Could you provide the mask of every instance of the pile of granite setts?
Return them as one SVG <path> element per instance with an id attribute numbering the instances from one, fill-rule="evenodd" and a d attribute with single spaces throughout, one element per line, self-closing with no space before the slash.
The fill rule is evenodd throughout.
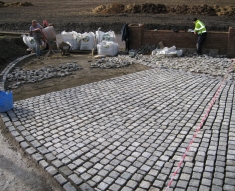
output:
<path id="1" fill-rule="evenodd" d="M 69 63 L 61 64 L 56 67 L 55 66 L 43 67 L 39 69 L 31 70 L 26 70 L 20 67 L 15 67 L 13 71 L 7 75 L 7 80 L 8 82 L 12 82 L 11 85 L 8 86 L 8 88 L 12 89 L 17 88 L 21 85 L 27 83 L 33 83 L 41 81 L 45 79 L 48 79 L 58 77 L 62 77 L 66 76 L 71 75 L 73 71 L 79 70 L 82 69 L 76 62 L 73 62 Z"/>

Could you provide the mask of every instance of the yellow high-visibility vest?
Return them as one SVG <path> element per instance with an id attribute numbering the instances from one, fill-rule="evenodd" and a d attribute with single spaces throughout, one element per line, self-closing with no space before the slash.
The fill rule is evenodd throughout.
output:
<path id="1" fill-rule="evenodd" d="M 196 34 L 201 34 L 207 32 L 206 29 L 205 24 L 199 20 L 198 19 L 195 23 L 195 27 L 194 31 L 198 33 Z"/>

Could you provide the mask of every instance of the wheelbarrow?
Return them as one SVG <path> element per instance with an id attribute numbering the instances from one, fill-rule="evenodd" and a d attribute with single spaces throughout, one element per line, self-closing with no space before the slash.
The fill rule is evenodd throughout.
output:
<path id="1" fill-rule="evenodd" d="M 61 51 L 61 55 L 64 56 L 70 56 L 70 54 L 71 46 L 68 44 L 64 42 L 63 42 L 59 44 L 59 47 Z"/>

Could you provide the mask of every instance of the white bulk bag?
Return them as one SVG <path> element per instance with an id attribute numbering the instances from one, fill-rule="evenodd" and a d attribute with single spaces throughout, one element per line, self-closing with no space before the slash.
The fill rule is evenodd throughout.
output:
<path id="1" fill-rule="evenodd" d="M 73 49 L 75 50 L 79 50 L 81 45 L 82 35 L 81 34 L 76 32 L 77 31 L 72 31 L 71 34 L 72 32 L 73 40 Z"/>
<path id="2" fill-rule="evenodd" d="M 25 35 L 22 35 L 23 41 L 28 47 L 32 49 L 36 47 L 36 44 L 33 37 Z"/>
<path id="3" fill-rule="evenodd" d="M 120 46 L 116 43 L 111 41 L 103 41 L 97 45 L 97 50 L 99 55 L 114 56 L 118 53 L 119 47 Z"/>
<path id="4" fill-rule="evenodd" d="M 110 41 L 116 42 L 116 37 L 114 31 L 110 31 L 105 33 L 104 34 L 102 38 L 102 40 L 109 41 Z"/>
<path id="5" fill-rule="evenodd" d="M 72 47 L 73 45 L 73 35 L 69 32 L 62 31 L 61 34 L 62 37 L 64 42 L 68 44 Z"/>
<path id="6" fill-rule="evenodd" d="M 49 26 L 47 27 L 43 29 L 42 28 L 42 32 L 47 40 L 54 40 L 56 37 L 56 33 L 53 26 Z"/>
<path id="7" fill-rule="evenodd" d="M 94 48 L 95 44 L 95 34 L 93 32 L 89 32 L 89 33 L 86 32 L 82 34 L 81 46 L 80 49 L 83 50 L 92 50 Z"/>
<path id="8" fill-rule="evenodd" d="M 56 40 L 57 48 L 59 48 L 59 46 L 64 40 L 61 34 L 57 34 L 56 36 Z"/>
<path id="9" fill-rule="evenodd" d="M 76 39 L 76 36 L 77 32 L 73 31 L 72 32 L 68 32 L 62 31 L 61 34 L 64 42 L 70 45 L 72 50 L 76 50 L 79 49 L 79 45 Z"/>
<path id="10" fill-rule="evenodd" d="M 106 41 L 111 41 L 116 42 L 116 37 L 114 31 L 109 31 L 105 33 L 101 31 L 96 31 L 96 40 L 98 45 L 101 41 L 105 40 Z"/>

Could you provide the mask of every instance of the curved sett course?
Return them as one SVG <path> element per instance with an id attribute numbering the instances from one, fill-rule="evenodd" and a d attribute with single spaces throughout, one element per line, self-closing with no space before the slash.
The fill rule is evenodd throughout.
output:
<path id="1" fill-rule="evenodd" d="M 8 73 L 21 61 L 31 56 L 35 55 L 35 53 L 31 53 L 33 54 L 29 54 L 21 57 L 15 60 L 9 64 L 7 66 L 1 73 L 0 76 L 1 81 L 0 86 L 0 90 L 2 90 L 2 92 L 5 88 L 5 84 L 7 77 Z"/>
<path id="2" fill-rule="evenodd" d="M 84 85 L 15 102 L 12 110 L 1 114 L 2 119 L 14 138 L 26 152 L 66 190 L 139 190 L 164 190 L 194 134 L 209 104 L 220 84 L 221 80 L 215 78 L 167 69 L 160 69 L 156 68 L 119 77 Z M 200 131 L 173 182 L 169 190 L 234 190 L 235 162 L 235 91 L 234 83 L 226 82 L 205 123 Z"/>

